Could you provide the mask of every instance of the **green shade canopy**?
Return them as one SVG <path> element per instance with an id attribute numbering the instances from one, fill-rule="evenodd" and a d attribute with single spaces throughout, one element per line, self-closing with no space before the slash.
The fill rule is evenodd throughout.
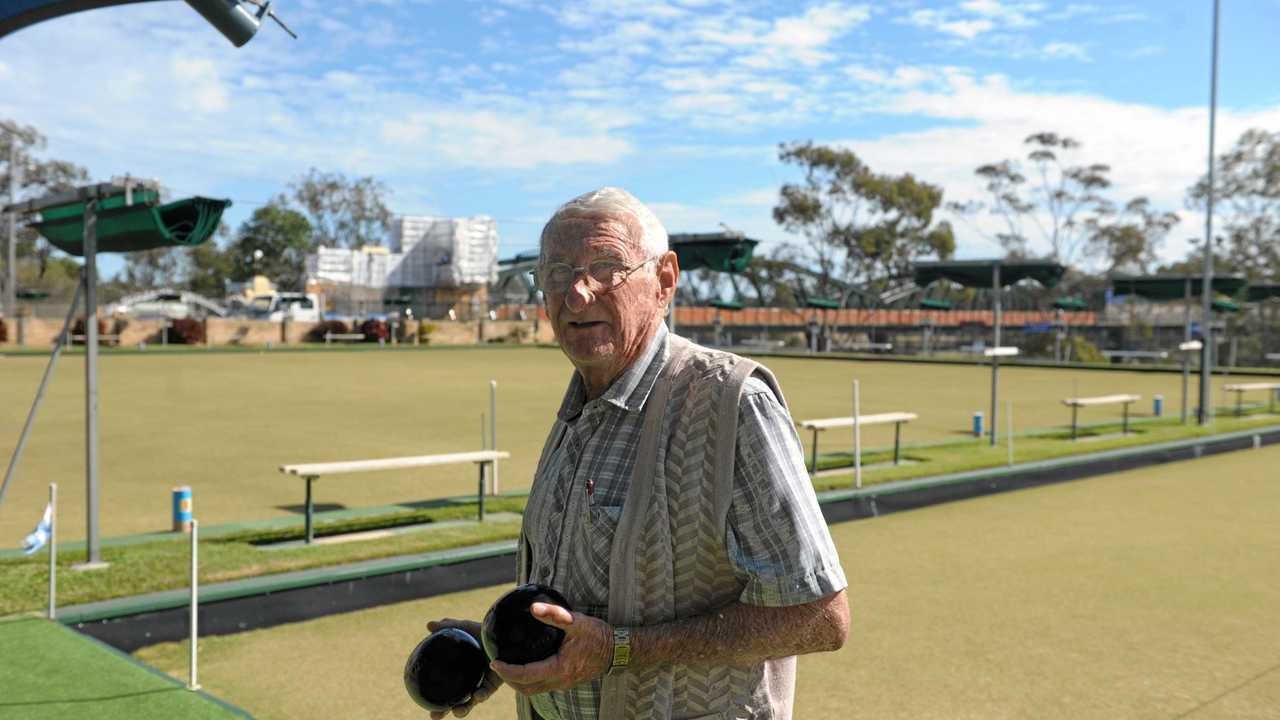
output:
<path id="1" fill-rule="evenodd" d="M 916 284 L 923 287 L 941 279 L 949 280 L 968 288 L 991 288 L 994 283 L 995 267 L 1000 266 L 1000 286 L 1009 286 L 1029 278 L 1046 287 L 1054 287 L 1061 279 L 1067 268 L 1057 262 L 1047 261 L 970 260 L 963 261 L 919 262 L 913 266 L 913 279 Z"/>
<path id="2" fill-rule="evenodd" d="M 1247 288 L 1246 299 L 1249 302 L 1258 302 L 1273 298 L 1280 298 L 1280 283 L 1274 283 L 1272 284 L 1252 284 Z"/>
<path id="3" fill-rule="evenodd" d="M 757 241 L 734 234 L 722 233 L 705 233 L 701 234 L 670 234 L 670 248 L 677 253 L 680 268 L 685 271 L 703 268 L 730 273 L 743 273 L 750 264 Z"/>
<path id="4" fill-rule="evenodd" d="M 947 311 L 953 309 L 953 303 L 943 300 L 925 298 L 925 299 L 920 300 L 919 307 L 923 309 L 932 310 L 940 310 Z"/>
<path id="5" fill-rule="evenodd" d="M 1064 297 L 1056 300 L 1052 303 L 1054 308 L 1066 311 L 1085 311 L 1089 309 L 1089 305 L 1082 299 L 1075 297 Z"/>
<path id="6" fill-rule="evenodd" d="M 1190 295 L 1200 296 L 1203 285 L 1203 276 L 1168 275 L 1156 275 L 1152 276 L 1117 276 L 1111 280 L 1116 295 L 1134 295 L 1153 300 L 1173 300 L 1185 298 L 1186 293 L 1186 283 L 1190 280 Z M 1234 297 L 1246 284 L 1245 278 L 1238 276 L 1214 275 L 1211 282 L 1213 291 Z"/>
<path id="7" fill-rule="evenodd" d="M 222 214 L 232 201 L 194 197 L 162 205 L 153 204 L 159 199 L 153 190 L 134 191 L 134 205 L 125 207 L 123 195 L 100 200 L 97 209 L 97 252 L 126 252 L 173 246 L 192 246 L 202 244 L 216 231 Z M 42 210 L 42 221 L 32 225 L 56 247 L 72 255 L 83 256 L 83 203 L 72 203 Z"/>
<path id="8" fill-rule="evenodd" d="M 715 300 L 710 301 L 709 305 L 714 308 L 726 310 L 740 310 L 744 308 L 743 304 L 738 302 L 715 299 Z"/>
<path id="9" fill-rule="evenodd" d="M 1214 300 L 1212 303 L 1212 309 L 1217 312 L 1228 313 L 1238 313 L 1241 309 L 1238 304 L 1229 300 Z"/>
<path id="10" fill-rule="evenodd" d="M 841 305 L 838 301 L 816 298 L 810 298 L 805 300 L 806 307 L 817 309 L 840 309 Z"/>

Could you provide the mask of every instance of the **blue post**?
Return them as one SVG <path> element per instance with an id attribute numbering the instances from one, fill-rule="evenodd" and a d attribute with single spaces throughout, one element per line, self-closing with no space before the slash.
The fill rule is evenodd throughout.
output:
<path id="1" fill-rule="evenodd" d="M 983 412 L 979 411 L 973 414 L 973 432 L 974 436 L 980 438 L 983 434 L 983 426 L 984 416 Z"/>
<path id="2" fill-rule="evenodd" d="M 1163 395 L 1153 395 L 1153 415 L 1156 417 L 1161 417 L 1163 408 Z"/>
<path id="3" fill-rule="evenodd" d="M 193 505 L 192 492 L 189 486 L 172 488 L 173 514 L 173 532 L 190 532 L 192 520 L 192 509 Z"/>

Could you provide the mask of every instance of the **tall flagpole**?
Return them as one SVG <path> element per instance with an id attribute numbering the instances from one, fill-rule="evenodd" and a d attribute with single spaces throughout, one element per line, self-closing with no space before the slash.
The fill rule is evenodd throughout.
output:
<path id="1" fill-rule="evenodd" d="M 1213 219 L 1215 192 L 1215 135 L 1219 23 L 1219 0 L 1214 0 L 1211 70 L 1211 84 L 1209 122 L 1209 139 L 1205 248 L 1201 293 L 1202 299 L 1202 338 L 1199 398 L 1199 422 L 1202 426 L 1212 421 L 1211 388 L 1214 343 L 1212 327 L 1213 274 L 1214 270 L 1213 249 Z"/>

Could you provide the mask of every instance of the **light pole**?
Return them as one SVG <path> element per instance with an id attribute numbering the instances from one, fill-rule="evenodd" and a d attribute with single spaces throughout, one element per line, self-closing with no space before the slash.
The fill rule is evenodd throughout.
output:
<path id="1" fill-rule="evenodd" d="M 1211 394 L 1213 339 L 1212 323 L 1213 275 L 1214 268 L 1213 251 L 1213 216 L 1215 192 L 1214 156 L 1219 24 L 1219 0 L 1214 0 L 1213 16 L 1209 126 L 1208 179 L 1207 187 L 1206 232 L 1204 247 L 1204 266 L 1202 282 L 1202 338 L 1199 401 L 1200 407 L 1198 416 L 1199 424 L 1204 425 L 1212 421 Z"/>

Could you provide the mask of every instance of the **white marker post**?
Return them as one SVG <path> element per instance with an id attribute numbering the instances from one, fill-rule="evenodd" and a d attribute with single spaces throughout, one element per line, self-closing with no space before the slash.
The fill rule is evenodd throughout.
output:
<path id="1" fill-rule="evenodd" d="M 862 484 L 860 419 L 860 386 L 859 381 L 855 379 L 853 382 L 853 422 L 854 444 L 855 478 L 855 487 L 861 488 Z"/>
<path id="2" fill-rule="evenodd" d="M 50 516 L 49 565 L 49 598 L 48 617 L 51 621 L 56 618 L 56 554 L 57 510 L 57 483 L 50 483 L 50 500 L 51 512 Z"/>
<path id="3" fill-rule="evenodd" d="M 497 425 L 496 418 L 497 414 L 496 409 L 496 400 L 497 384 L 496 380 L 491 380 L 490 385 L 490 450 L 497 450 L 497 444 L 496 437 Z M 497 459 L 491 463 L 490 495 L 497 495 L 499 491 L 498 466 Z"/>
<path id="4" fill-rule="evenodd" d="M 200 689 L 197 678 L 198 605 L 198 520 L 192 518 L 191 524 L 190 555 L 191 559 L 190 592 L 190 644 L 189 683 L 186 689 L 194 691 Z"/>

